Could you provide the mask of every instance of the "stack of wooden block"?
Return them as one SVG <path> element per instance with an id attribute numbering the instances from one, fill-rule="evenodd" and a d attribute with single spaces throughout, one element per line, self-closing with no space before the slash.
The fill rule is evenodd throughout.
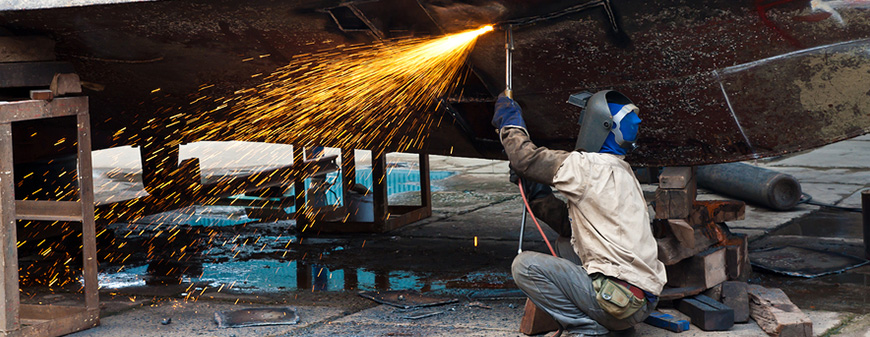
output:
<path id="1" fill-rule="evenodd" d="M 745 235 L 731 233 L 725 222 L 744 219 L 745 205 L 742 201 L 720 200 L 698 201 L 694 167 L 666 167 L 662 171 L 655 197 L 655 218 L 653 225 L 659 251 L 659 258 L 666 266 L 668 283 L 661 296 L 662 301 L 671 301 L 680 311 L 689 316 L 693 324 L 704 330 L 728 330 L 736 323 L 749 322 L 750 315 L 770 336 L 812 336 L 811 321 L 778 289 L 769 289 L 746 283 L 751 273 L 748 250 L 748 242 Z"/>
<path id="2" fill-rule="evenodd" d="M 725 200 L 695 201 L 697 193 L 694 167 L 665 167 L 662 172 L 655 198 L 655 216 L 654 225 L 659 251 L 659 259 L 666 265 L 668 274 L 668 286 L 676 288 L 684 288 L 679 291 L 688 295 L 697 294 L 728 280 L 748 280 L 750 271 L 746 236 L 731 234 L 725 222 L 744 219 L 745 205 L 742 201 Z"/>

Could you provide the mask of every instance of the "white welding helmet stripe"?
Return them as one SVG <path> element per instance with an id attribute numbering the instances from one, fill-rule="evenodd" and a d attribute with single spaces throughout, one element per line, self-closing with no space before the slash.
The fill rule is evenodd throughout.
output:
<path id="1" fill-rule="evenodd" d="M 613 120 L 614 120 L 612 132 L 614 133 L 617 144 L 623 147 L 626 143 L 620 128 L 620 123 L 623 118 L 632 112 L 637 112 L 639 109 L 633 104 L 627 104 L 622 107 L 618 113 L 613 116 Z"/>
<path id="2" fill-rule="evenodd" d="M 618 113 L 613 116 L 614 123 L 615 125 L 619 125 L 620 121 L 627 115 L 632 112 L 637 112 L 639 109 L 633 104 L 627 104 L 622 107 Z"/>

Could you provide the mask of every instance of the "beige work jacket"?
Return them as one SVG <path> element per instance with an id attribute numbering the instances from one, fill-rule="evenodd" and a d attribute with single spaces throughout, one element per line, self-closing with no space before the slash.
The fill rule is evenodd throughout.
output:
<path id="1" fill-rule="evenodd" d="M 553 186 L 567 197 L 572 233 L 571 243 L 588 273 L 600 273 L 623 280 L 656 295 L 660 294 L 666 280 L 665 266 L 657 257 L 657 244 L 651 232 L 649 216 L 641 188 L 628 163 L 620 156 L 609 154 L 578 152 L 572 152 L 561 165 L 553 179 Z"/>
<path id="2" fill-rule="evenodd" d="M 566 197 L 571 230 L 571 240 L 575 251 L 582 261 L 584 267 L 589 274 L 600 273 L 623 280 L 658 296 L 667 280 L 664 264 L 657 259 L 657 244 L 652 234 L 649 216 L 641 188 L 628 163 L 620 156 L 610 154 L 558 151 L 536 146 L 531 142 L 525 129 L 512 127 L 501 130 L 501 140 L 513 168 L 523 177 L 553 186 Z"/>

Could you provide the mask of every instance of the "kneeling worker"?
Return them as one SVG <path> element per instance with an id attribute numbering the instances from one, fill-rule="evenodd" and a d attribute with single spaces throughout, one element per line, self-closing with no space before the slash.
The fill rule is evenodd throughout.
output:
<path id="1" fill-rule="evenodd" d="M 536 146 L 531 142 L 518 103 L 507 97 L 499 96 L 493 120 L 513 170 L 522 178 L 522 185 L 535 215 L 546 223 L 561 236 L 556 242 L 557 257 L 535 252 L 523 252 L 513 260 L 512 273 L 517 286 L 539 307 L 551 315 L 559 324 L 562 331 L 581 336 L 605 335 L 613 331 L 632 332 L 634 325 L 644 320 L 654 308 L 666 280 L 665 266 L 657 258 L 657 245 L 652 233 L 647 208 L 640 185 L 623 155 L 634 147 L 640 121 L 637 108 L 627 97 L 615 91 L 601 91 L 590 97 L 588 93 L 573 95 L 569 101 L 585 109 L 581 118 L 581 128 L 574 152 L 558 151 Z M 567 206 L 554 196 L 549 186 L 553 186 L 567 198 Z"/>

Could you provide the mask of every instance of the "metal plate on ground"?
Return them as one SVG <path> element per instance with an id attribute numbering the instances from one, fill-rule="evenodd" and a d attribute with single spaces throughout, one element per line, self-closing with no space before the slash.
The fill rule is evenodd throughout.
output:
<path id="1" fill-rule="evenodd" d="M 293 325 L 297 324 L 299 318 L 295 307 L 283 307 L 281 308 L 250 308 L 215 312 L 215 320 L 220 328 L 232 328 L 267 325 Z"/>
<path id="2" fill-rule="evenodd" d="M 853 256 L 837 253 L 792 246 L 784 246 L 758 251 L 750 252 L 750 260 L 752 265 L 770 271 L 787 275 L 811 278 L 841 272 L 870 263 L 870 261 Z"/>
<path id="3" fill-rule="evenodd" d="M 407 290 L 401 291 L 364 291 L 359 293 L 360 296 L 373 300 L 379 303 L 390 305 L 395 307 L 407 309 L 415 307 L 420 307 L 433 306 L 451 303 L 459 301 L 455 298 L 445 299 L 423 296 L 419 292 Z"/>

